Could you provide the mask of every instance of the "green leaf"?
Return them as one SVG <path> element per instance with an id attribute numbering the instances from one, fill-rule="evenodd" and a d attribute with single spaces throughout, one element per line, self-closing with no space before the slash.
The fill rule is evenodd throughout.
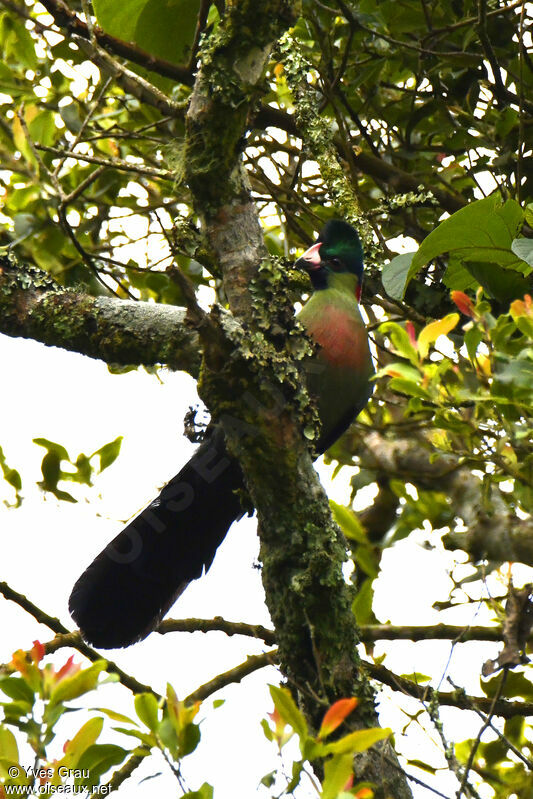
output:
<path id="1" fill-rule="evenodd" d="M 413 259 L 415 253 L 411 252 L 398 255 L 382 268 L 382 283 L 385 290 L 391 298 L 401 300 L 404 296 L 408 280 L 408 277 Z"/>
<path id="2" fill-rule="evenodd" d="M 272 787 L 276 781 L 277 771 L 275 770 L 268 773 L 261 778 L 260 783 L 261 784 L 268 788 Z"/>
<path id="3" fill-rule="evenodd" d="M 135 721 L 129 717 L 112 709 L 100 707 L 91 708 L 91 712 L 99 712 L 104 714 L 113 720 L 118 722 L 127 723 L 137 726 Z"/>
<path id="4" fill-rule="evenodd" d="M 102 472 L 112 464 L 117 458 L 120 452 L 123 436 L 118 436 L 115 440 L 109 442 L 96 451 L 91 457 L 95 456 L 99 456 L 100 462 L 100 472 Z"/>
<path id="5" fill-rule="evenodd" d="M 356 731 L 351 733 L 336 741 L 328 744 L 325 747 L 328 753 L 337 754 L 361 752 L 366 750 L 376 743 L 390 736 L 393 731 L 389 728 L 371 728 Z"/>
<path id="6" fill-rule="evenodd" d="M 360 570 L 369 577 L 373 579 L 379 574 L 379 562 L 378 557 L 373 547 L 363 545 L 358 547 L 353 557 L 353 559 Z"/>
<path id="7" fill-rule="evenodd" d="M 35 438 L 32 442 L 45 448 L 50 452 L 56 454 L 59 460 L 66 460 L 70 462 L 70 459 L 67 450 L 61 445 L 57 443 L 44 438 Z"/>
<path id="8" fill-rule="evenodd" d="M 292 765 L 292 772 L 291 779 L 287 786 L 286 790 L 286 794 L 289 795 L 292 793 L 299 784 L 301 779 L 301 775 L 304 769 L 304 761 L 294 761 Z"/>
<path id="9" fill-rule="evenodd" d="M 418 684 L 426 683 L 430 681 L 431 677 L 418 672 L 412 672 L 408 673 L 399 675 L 405 679 L 409 680 Z"/>
<path id="10" fill-rule="evenodd" d="M 531 290 L 530 281 L 519 272 L 512 269 L 505 269 L 495 263 L 470 263 L 466 265 L 469 272 L 483 288 L 489 297 L 499 300 L 504 303 L 522 297 Z"/>
<path id="11" fill-rule="evenodd" d="M 178 736 L 179 750 L 179 756 L 184 757 L 194 751 L 197 747 L 201 738 L 201 733 L 199 725 L 193 723 L 189 723 L 183 727 Z"/>
<path id="12" fill-rule="evenodd" d="M 13 218 L 15 238 L 20 241 L 30 236 L 36 231 L 38 230 L 41 225 L 40 220 L 34 214 L 28 213 L 17 213 Z"/>
<path id="13" fill-rule="evenodd" d="M 15 736 L 9 729 L 2 725 L 0 728 L 0 758 L 6 760 L 16 763 L 18 763 L 18 748 Z"/>
<path id="14" fill-rule="evenodd" d="M 478 347 L 483 337 L 483 332 L 479 327 L 474 326 L 465 332 L 464 338 L 464 342 L 470 359 L 473 361 L 476 355 Z"/>
<path id="15" fill-rule="evenodd" d="M 5 59 L 10 62 L 23 66 L 29 69 L 35 69 L 38 63 L 35 51 L 35 45 L 30 33 L 26 28 L 23 21 L 15 19 L 14 15 L 3 14 L 0 18 L 0 45 Z"/>
<path id="16" fill-rule="evenodd" d="M 195 34 L 200 6 L 200 0 L 130 0 L 118 3 L 114 0 L 94 0 L 93 7 L 100 26 L 107 32 L 124 40 L 132 41 L 144 50 L 151 54 L 178 64 L 186 63 L 189 59 Z"/>
<path id="17" fill-rule="evenodd" d="M 100 777 L 113 766 L 118 765 L 125 759 L 129 752 L 121 747 L 113 744 L 92 744 L 83 754 L 78 764 L 78 769 L 84 772 L 84 775 L 75 778 L 74 784 L 77 786 L 92 787 L 98 784 Z M 84 776 L 86 772 L 90 772 L 88 776 Z"/>
<path id="18" fill-rule="evenodd" d="M 431 774 L 436 774 L 437 768 L 431 766 L 423 761 L 416 759 L 406 760 L 408 764 L 420 769 Z"/>
<path id="19" fill-rule="evenodd" d="M 374 623 L 377 621 L 372 609 L 374 593 L 373 586 L 373 578 L 367 577 L 362 584 L 358 591 L 352 604 L 352 611 L 358 624 L 363 624 Z"/>
<path id="20" fill-rule="evenodd" d="M 59 682 L 52 692 L 49 703 L 52 706 L 78 697 L 92 690 L 96 687 L 100 673 L 106 669 L 108 663 L 104 660 L 98 660 L 89 667 L 79 672 L 72 677 L 68 677 Z"/>
<path id="21" fill-rule="evenodd" d="M 528 265 L 533 267 L 533 239 L 523 238 L 514 239 L 511 245 L 512 250 L 521 260 L 525 261 Z"/>
<path id="22" fill-rule="evenodd" d="M 191 791 L 186 793 L 182 795 L 182 799 L 213 799 L 214 793 L 213 787 L 209 784 L 204 782 L 202 786 L 196 791 Z"/>
<path id="23" fill-rule="evenodd" d="M 296 705 L 288 689 L 277 686 L 270 685 L 269 690 L 275 706 L 279 713 L 283 721 L 290 725 L 299 736 L 302 743 L 308 736 L 308 730 L 307 723 L 303 715 Z"/>
<path id="24" fill-rule="evenodd" d="M 84 752 L 92 745 L 96 742 L 103 728 L 103 719 L 99 717 L 93 717 L 86 722 L 74 736 L 67 743 L 64 750 L 64 757 L 61 759 L 60 764 L 69 768 L 75 768 Z"/>
<path id="25" fill-rule="evenodd" d="M 129 736 L 134 737 L 142 742 L 146 746 L 150 748 L 157 746 L 157 739 L 155 735 L 151 733 L 146 733 L 139 730 L 120 727 L 114 727 L 113 729 L 116 731 Z"/>
<path id="26" fill-rule="evenodd" d="M 445 253 L 456 253 L 463 261 L 483 261 L 494 262 L 503 267 L 517 265 L 517 257 L 511 249 L 511 244 L 523 222 L 524 214 L 518 203 L 511 199 L 503 203 L 497 193 L 486 198 L 475 201 L 461 209 L 445 220 L 426 237 L 413 257 L 406 282 L 409 282 L 419 269 L 434 258 Z"/>
<path id="27" fill-rule="evenodd" d="M 431 400 L 431 394 L 420 385 L 420 382 L 416 382 L 399 377 L 393 377 L 390 381 L 389 385 L 391 389 L 399 393 L 414 397 L 427 400 Z"/>
<path id="28" fill-rule="evenodd" d="M 28 715 L 31 713 L 33 707 L 33 703 L 29 703 L 25 701 L 19 700 L 8 703 L 0 703 L 0 705 L 4 711 L 4 716 L 6 720 L 18 719 Z"/>
<path id="29" fill-rule="evenodd" d="M 410 339 L 407 331 L 399 324 L 395 322 L 385 322 L 379 326 L 379 332 L 390 337 L 392 343 L 397 353 L 409 360 L 415 367 L 418 363 L 418 355 Z"/>
<path id="30" fill-rule="evenodd" d="M 59 113 L 63 122 L 69 131 L 75 134 L 81 130 L 83 124 L 80 115 L 79 106 L 75 103 L 72 102 L 67 105 L 64 105 L 59 108 Z"/>
<path id="31" fill-rule="evenodd" d="M 367 543 L 367 538 L 363 528 L 356 515 L 352 509 L 341 505 L 332 500 L 329 500 L 330 507 L 334 518 L 344 534 L 349 539 L 354 540 L 360 543 Z"/>
<path id="32" fill-rule="evenodd" d="M 53 145 L 58 131 L 55 122 L 54 114 L 50 111 L 46 110 L 40 112 L 29 122 L 28 127 L 31 139 L 37 144 L 48 146 Z"/>
<path id="33" fill-rule="evenodd" d="M 274 734 L 267 720 L 268 719 L 261 719 L 260 723 L 263 730 L 265 736 L 270 742 L 274 742 Z"/>
<path id="34" fill-rule="evenodd" d="M 0 680 L 0 690 L 12 699 L 26 702 L 33 706 L 35 699 L 34 692 L 24 679 L 15 677 L 6 677 Z"/>
<path id="35" fill-rule="evenodd" d="M 350 754 L 339 754 L 328 760 L 324 766 L 324 778 L 321 795 L 322 799 L 335 799 L 345 786 L 353 775 L 353 756 Z"/>
<path id="36" fill-rule="evenodd" d="M 139 718 L 152 732 L 156 732 L 160 726 L 159 715 L 159 707 L 158 702 L 154 695 L 149 693 L 136 694 L 134 702 L 136 711 Z"/>
<path id="37" fill-rule="evenodd" d="M 520 388 L 528 388 L 533 386 L 533 362 L 524 358 L 517 358 L 513 360 L 506 362 L 502 367 L 497 369 L 495 373 L 495 380 L 505 384 L 513 384 Z"/>

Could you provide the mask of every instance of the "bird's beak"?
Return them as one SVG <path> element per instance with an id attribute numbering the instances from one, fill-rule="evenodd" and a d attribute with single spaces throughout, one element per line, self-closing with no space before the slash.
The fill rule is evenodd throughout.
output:
<path id="1" fill-rule="evenodd" d="M 304 252 L 302 256 L 296 261 L 295 266 L 299 268 L 303 268 L 309 271 L 317 270 L 321 264 L 321 259 L 319 251 L 322 244 L 322 242 L 317 242 Z"/>

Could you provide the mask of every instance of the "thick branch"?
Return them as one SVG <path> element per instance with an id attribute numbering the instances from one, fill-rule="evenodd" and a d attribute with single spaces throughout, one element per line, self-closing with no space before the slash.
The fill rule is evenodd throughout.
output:
<path id="1" fill-rule="evenodd" d="M 34 266 L 18 264 L 6 256 L 0 256 L 0 332 L 13 337 L 31 338 L 48 345 L 60 347 L 111 363 L 152 365 L 159 363 L 197 375 L 200 361 L 198 335 L 187 323 L 185 310 L 174 306 L 144 302 L 124 301 L 106 297 L 94 297 L 80 292 L 63 289 L 45 273 Z"/>
<path id="2" fill-rule="evenodd" d="M 200 390 L 205 403 L 222 419 L 230 452 L 239 458 L 259 520 L 263 584 L 279 644 L 279 663 L 312 728 L 318 730 L 326 704 L 351 694 L 360 696 L 358 727 L 364 728 L 378 724 L 370 685 L 360 679 L 351 593 L 342 573 L 346 542 L 332 521 L 327 498 L 319 482 L 297 422 L 282 392 L 282 385 L 296 394 L 299 383 L 291 382 L 290 362 L 281 360 L 259 321 L 260 288 L 256 284 L 255 303 L 249 288 L 266 253 L 240 153 L 248 112 L 262 83 L 262 76 L 272 43 L 291 22 L 295 5 L 284 0 L 244 1 L 231 5 L 216 38 L 205 44 L 187 118 L 184 162 L 195 207 L 204 222 L 207 236 L 223 272 L 224 286 L 231 310 L 250 330 L 246 355 L 239 357 L 238 346 L 226 373 L 205 369 Z M 381 748 L 356 756 L 356 769 L 360 778 L 376 785 L 376 798 L 407 799 L 411 794 L 402 772 L 384 764 L 383 754 L 394 763 L 394 751 L 387 742 Z M 262 311 L 266 318 L 274 314 L 271 307 Z"/>

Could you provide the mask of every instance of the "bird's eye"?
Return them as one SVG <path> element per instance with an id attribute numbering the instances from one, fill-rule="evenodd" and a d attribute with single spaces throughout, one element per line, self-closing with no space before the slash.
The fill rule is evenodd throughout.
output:
<path id="1" fill-rule="evenodd" d="M 335 270 L 339 270 L 342 269 L 342 263 L 340 259 L 335 257 L 330 259 L 331 264 Z"/>

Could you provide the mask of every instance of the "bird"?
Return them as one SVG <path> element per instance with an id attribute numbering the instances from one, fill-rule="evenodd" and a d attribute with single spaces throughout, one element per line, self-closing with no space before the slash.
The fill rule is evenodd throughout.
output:
<path id="1" fill-rule="evenodd" d="M 74 584 L 69 601 L 69 610 L 84 639 L 93 646 L 104 649 L 126 647 L 143 639 L 154 630 L 190 582 L 202 576 L 210 567 L 216 552 L 233 522 L 244 514 L 239 497 L 245 484 L 239 462 L 227 452 L 222 424 L 216 422 L 207 430 L 205 438 L 189 461 L 165 486 L 157 498 L 119 533 L 93 561 Z M 297 317 L 316 346 L 316 353 L 303 364 L 307 389 L 316 403 L 321 426 L 319 437 L 314 443 L 316 454 L 322 453 L 336 441 L 367 404 L 373 389 L 372 377 L 374 370 L 366 329 L 359 308 L 363 276 L 363 249 L 357 231 L 343 219 L 330 219 L 324 226 L 315 242 L 296 260 L 295 267 L 305 269 L 310 277 L 312 292 Z"/>

